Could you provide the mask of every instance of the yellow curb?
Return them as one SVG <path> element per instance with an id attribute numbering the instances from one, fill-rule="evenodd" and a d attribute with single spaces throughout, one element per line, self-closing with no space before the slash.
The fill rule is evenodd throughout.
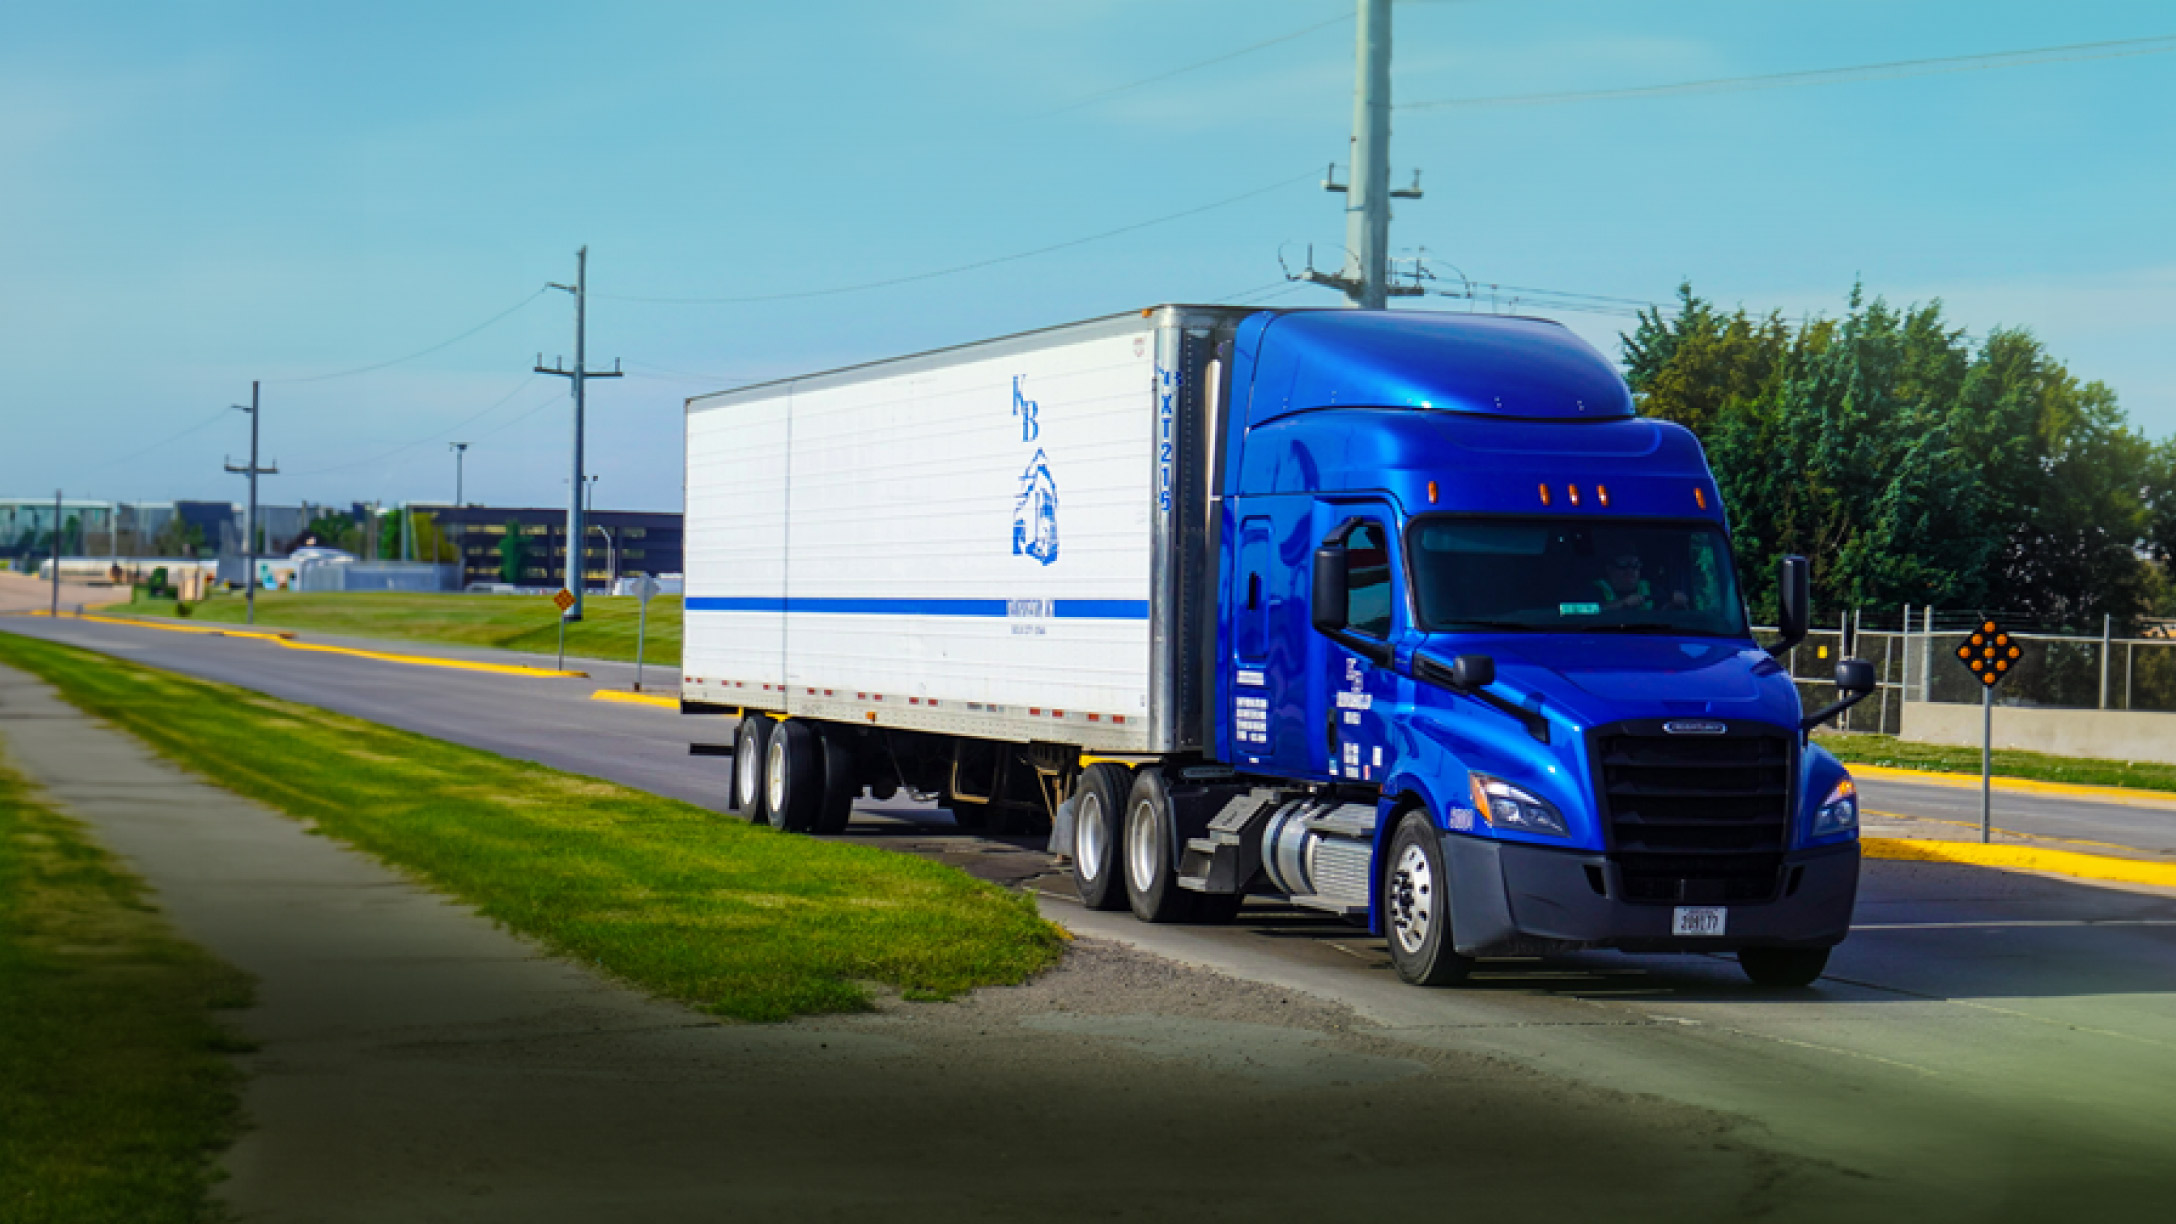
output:
<path id="1" fill-rule="evenodd" d="M 2064 783 L 1998 776 L 1991 780 L 1996 791 L 2065 796 L 2115 802 L 2176 806 L 2176 793 L 2101 785 Z M 1845 762 L 1845 766 L 1854 778 L 1950 786 L 1978 790 L 1982 783 L 1978 775 L 1918 770 Z"/>
<path id="2" fill-rule="evenodd" d="M 60 619 L 80 620 L 193 634 L 267 640 L 282 640 L 294 638 L 294 633 L 287 631 L 261 631 L 216 625 L 167 623 L 145 619 L 109 617 L 90 614 L 64 614 Z M 50 616 L 49 612 L 38 611 L 28 614 L 35 616 Z"/>
<path id="3" fill-rule="evenodd" d="M 679 700 L 675 697 L 670 698 L 652 694 L 639 693 L 613 689 L 601 689 L 593 692 L 591 696 L 593 700 L 650 705 L 679 711 Z"/>
<path id="4" fill-rule="evenodd" d="M 407 655 L 281 639 L 276 643 L 285 648 L 313 652 L 338 654 L 418 666 L 536 677 L 587 678 L 589 673 L 581 671 L 548 669 L 429 656 Z"/>
<path id="5" fill-rule="evenodd" d="M 2116 851 L 2134 851 L 2138 848 L 2118 844 L 2090 840 L 2058 837 L 2030 833 L 1993 826 L 1991 832 L 1998 836 L 2040 842 L 2048 842 L 2069 845 L 2087 846 Z M 1978 821 L 1952 820 L 1890 812 L 1860 807 L 1861 817 L 1872 816 L 1899 823 L 1913 824 L 1917 823 L 1936 824 L 1978 831 L 1981 827 Z"/>
<path id="6" fill-rule="evenodd" d="M 539 677 L 564 678 L 588 678 L 588 672 L 549 669 L 428 656 L 410 655 L 302 642 L 290 631 L 256 631 L 197 625 L 166 624 L 148 620 L 87 615 L 65 618 L 167 631 L 270 641 L 285 648 L 321 653 L 337 654 L 417 666 Z"/>
<path id="7" fill-rule="evenodd" d="M 1861 838 L 1862 853 L 1870 859 L 1968 864 L 2007 870 L 2043 872 L 2096 880 L 2176 889 L 2176 863 L 2150 862 L 2027 847 L 1913 839 Z"/>

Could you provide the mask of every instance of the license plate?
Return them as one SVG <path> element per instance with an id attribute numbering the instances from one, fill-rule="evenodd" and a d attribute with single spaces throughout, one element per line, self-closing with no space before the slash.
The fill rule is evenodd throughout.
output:
<path id="1" fill-rule="evenodd" d="M 1722 936 L 1725 932 L 1727 911 L 1726 907 L 1675 907 L 1672 934 L 1678 936 Z"/>

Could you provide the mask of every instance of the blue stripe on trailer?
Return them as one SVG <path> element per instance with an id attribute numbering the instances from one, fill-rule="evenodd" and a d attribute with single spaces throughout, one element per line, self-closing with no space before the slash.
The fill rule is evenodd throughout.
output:
<path id="1" fill-rule="evenodd" d="M 1002 599 L 977 599 L 721 597 L 689 597 L 683 602 L 687 611 L 768 612 L 794 612 L 857 615 L 936 616 L 1006 618 L 1009 613 L 1009 602 Z M 1060 600 L 1050 601 L 1051 616 L 1060 619 L 1146 620 L 1150 614 L 1147 600 Z"/>

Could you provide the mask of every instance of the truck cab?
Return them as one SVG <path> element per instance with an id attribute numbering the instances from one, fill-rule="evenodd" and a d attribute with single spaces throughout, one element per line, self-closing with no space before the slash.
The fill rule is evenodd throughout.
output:
<path id="1" fill-rule="evenodd" d="M 1554 322 L 1493 316 L 1325 311 L 1252 315 L 1236 328 L 1230 347 L 1211 512 L 1220 586 L 1214 756 L 1243 774 L 1316 789 L 1257 817 L 1264 876 L 1293 899 L 1366 917 L 1411 981 L 1454 981 L 1474 957 L 1597 948 L 1643 951 L 1735 951 L 1755 981 L 1795 985 L 1811 979 L 1849 928 L 1858 874 L 1856 802 L 1846 770 L 1812 741 L 1794 682 L 1751 634 L 1721 498 L 1695 437 L 1676 424 L 1638 417 L 1624 382 L 1600 354 Z M 1785 620 L 1804 620 L 1803 568 L 1785 574 Z M 1194 839 L 1195 879 L 1208 879 L 1219 840 Z"/>

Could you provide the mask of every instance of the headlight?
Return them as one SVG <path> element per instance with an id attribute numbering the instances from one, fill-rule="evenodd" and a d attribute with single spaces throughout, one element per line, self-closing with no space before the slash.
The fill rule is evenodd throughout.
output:
<path id="1" fill-rule="evenodd" d="M 1552 804 L 1519 787 L 1492 776 L 1477 772 L 1469 772 L 1471 793 L 1476 809 L 1491 827 L 1501 830 L 1512 830 L 1558 837 L 1569 837 L 1569 831 L 1563 816 Z"/>
<path id="2" fill-rule="evenodd" d="M 1815 812 L 1810 835 L 1817 837 L 1854 830 L 1858 824 L 1855 783 L 1847 778 L 1838 783 Z"/>

